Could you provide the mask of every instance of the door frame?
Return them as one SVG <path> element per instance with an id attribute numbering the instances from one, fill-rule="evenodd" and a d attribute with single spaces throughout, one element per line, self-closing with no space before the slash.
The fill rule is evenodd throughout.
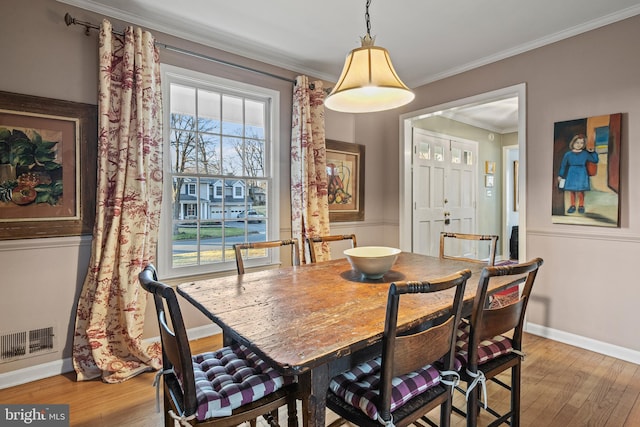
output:
<path id="1" fill-rule="evenodd" d="M 521 83 L 516 85 L 460 99 L 400 115 L 399 120 L 400 159 L 399 172 L 399 247 L 404 251 L 412 251 L 413 246 L 412 237 L 412 138 L 412 120 L 446 110 L 467 105 L 476 105 L 510 97 L 518 97 L 518 116 L 519 178 L 518 186 L 519 194 L 519 243 L 518 247 L 520 259 L 526 259 L 526 168 L 526 83 Z"/>
<path id="2" fill-rule="evenodd" d="M 517 145 L 502 146 L 503 186 L 502 190 L 503 210 L 502 233 L 503 237 L 502 242 L 502 251 L 503 257 L 510 253 L 510 248 L 511 226 L 515 225 L 519 225 L 520 211 L 519 205 L 516 212 L 514 208 L 515 202 L 515 198 L 513 182 L 515 173 L 514 165 L 509 162 L 514 157 L 513 152 L 518 152 L 519 148 Z M 520 169 L 518 164 L 518 175 L 520 175 Z M 518 199 L 520 198 L 518 193 Z"/>

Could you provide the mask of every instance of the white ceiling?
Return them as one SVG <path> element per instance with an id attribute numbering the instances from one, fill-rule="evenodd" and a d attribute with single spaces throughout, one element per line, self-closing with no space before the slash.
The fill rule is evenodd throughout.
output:
<path id="1" fill-rule="evenodd" d="M 389 50 L 395 69 L 403 81 L 412 88 L 594 29 L 635 15 L 640 14 L 640 0 L 373 0 L 370 7 L 371 35 L 376 37 L 376 44 Z M 57 0 L 62 2 L 196 42 L 329 81 L 336 81 L 341 71 L 345 57 L 350 50 L 360 46 L 359 38 L 366 33 L 365 16 L 365 0 L 325 0 L 313 2 L 308 0 L 237 0 L 231 1 L 185 0 Z"/>
<path id="2" fill-rule="evenodd" d="M 503 133 L 516 132 L 518 129 L 518 104 L 519 100 L 516 96 L 511 98 L 495 100 L 477 104 L 466 105 L 445 110 L 441 114 L 445 117 L 470 125 L 486 129 L 495 132 L 503 134 Z"/>

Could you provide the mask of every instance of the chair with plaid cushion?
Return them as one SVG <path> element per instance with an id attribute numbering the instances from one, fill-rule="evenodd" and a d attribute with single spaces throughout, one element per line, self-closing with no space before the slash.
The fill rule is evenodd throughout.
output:
<path id="1" fill-rule="evenodd" d="M 294 238 L 295 239 L 280 240 L 256 242 L 240 243 L 234 245 L 237 270 L 238 274 L 244 274 L 245 270 L 243 257 L 243 253 L 250 256 L 250 250 L 259 250 L 261 251 L 274 248 L 279 248 L 285 246 L 291 246 L 291 257 L 292 265 L 296 266 L 300 265 L 299 245 L 298 240 Z"/>
<path id="2" fill-rule="evenodd" d="M 317 260 L 316 248 L 316 244 L 324 244 L 327 242 L 333 242 L 349 240 L 351 241 L 351 248 L 357 247 L 357 243 L 355 234 L 349 234 L 347 235 L 328 235 L 322 236 L 308 237 L 306 240 L 309 249 L 310 261 L 311 263 L 315 263 Z"/>
<path id="3" fill-rule="evenodd" d="M 327 397 L 327 407 L 344 419 L 359 426 L 406 426 L 420 419 L 435 427 L 425 414 L 440 405 L 440 426 L 448 426 L 450 421 L 452 390 L 459 377 L 452 369 L 454 363 L 456 326 L 460 321 L 465 284 L 471 273 L 468 269 L 452 275 L 428 282 L 412 281 L 392 283 L 389 289 L 381 355 L 338 375 L 331 380 Z M 417 325 L 399 324 L 399 306 L 400 296 L 403 295 L 403 304 L 419 304 L 426 295 L 411 295 L 407 294 L 431 294 L 426 296 L 442 303 L 443 313 L 423 328 L 413 328 Z M 443 370 L 438 370 L 434 364 L 441 359 L 445 361 Z"/>
<path id="4" fill-rule="evenodd" d="M 288 405 L 289 425 L 297 425 L 296 412 L 296 384 L 293 377 L 284 377 L 244 346 L 236 344 L 214 351 L 192 356 L 180 308 L 173 288 L 158 281 L 154 267 L 150 264 L 139 275 L 141 286 L 153 296 L 159 324 L 162 347 L 163 369 L 157 374 L 163 378 L 165 427 L 174 426 L 175 420 L 181 425 L 235 426 L 249 420 L 254 426 L 256 417 L 263 416 L 271 426 L 278 426 L 277 409 L 284 405 Z"/>
<path id="5" fill-rule="evenodd" d="M 493 426 L 505 423 L 515 426 L 519 425 L 520 412 L 521 364 L 524 354 L 522 350 L 522 339 L 525 313 L 535 279 L 543 260 L 539 258 L 519 264 L 488 267 L 484 268 L 480 277 L 471 317 L 461 322 L 458 331 L 455 368 L 460 370 L 462 378 L 466 383 L 467 411 L 453 410 L 466 415 L 468 426 L 476 426 L 481 407 L 497 418 L 489 425 Z M 513 276 L 514 282 L 524 283 L 522 293 L 506 304 L 497 305 L 491 304 L 488 286 L 491 278 L 497 276 Z M 510 411 L 500 414 L 487 405 L 486 379 L 510 390 Z M 511 367 L 511 381 L 509 385 L 495 377 Z M 483 402 L 479 399 L 482 392 Z"/>

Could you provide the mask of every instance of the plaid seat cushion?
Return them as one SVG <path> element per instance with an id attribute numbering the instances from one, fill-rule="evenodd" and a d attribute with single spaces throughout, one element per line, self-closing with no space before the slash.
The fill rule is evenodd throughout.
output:
<path id="1" fill-rule="evenodd" d="M 512 352 L 513 348 L 511 339 L 502 335 L 498 335 L 490 339 L 481 341 L 478 348 L 478 366 L 498 357 Z M 470 330 L 470 325 L 467 321 L 462 321 L 457 330 L 455 368 L 458 371 L 467 364 L 468 358 L 468 345 Z"/>
<path id="2" fill-rule="evenodd" d="M 284 377 L 244 346 L 236 344 L 216 351 L 192 356 L 198 406 L 196 418 L 202 420 L 213 417 L 227 416 L 231 414 L 233 410 L 241 406 L 255 401 L 293 382 L 293 377 Z"/>
<path id="3" fill-rule="evenodd" d="M 375 421 L 378 417 L 378 409 L 376 405 L 378 401 L 381 364 L 381 358 L 379 357 L 355 367 L 334 377 L 330 382 L 329 388 L 335 394 L 349 404 L 359 409 Z M 413 398 L 421 394 L 440 383 L 439 371 L 431 365 L 427 365 L 418 370 L 408 374 L 393 378 L 392 382 L 391 413 Z"/>

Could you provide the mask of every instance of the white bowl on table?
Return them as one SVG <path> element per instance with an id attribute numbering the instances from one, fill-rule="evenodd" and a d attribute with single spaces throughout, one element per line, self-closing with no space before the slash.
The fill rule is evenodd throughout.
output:
<path id="1" fill-rule="evenodd" d="M 391 269 L 401 251 L 400 249 L 380 246 L 361 246 L 348 249 L 343 252 L 350 263 L 353 269 L 361 273 L 366 279 L 380 279 Z"/>

